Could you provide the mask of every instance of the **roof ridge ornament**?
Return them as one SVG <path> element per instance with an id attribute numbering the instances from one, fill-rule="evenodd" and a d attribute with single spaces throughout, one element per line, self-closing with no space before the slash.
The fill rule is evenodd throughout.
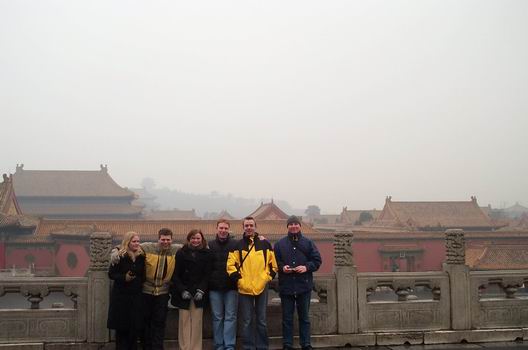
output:
<path id="1" fill-rule="evenodd" d="M 108 173 L 108 168 L 107 164 L 103 165 L 104 164 L 100 164 L 100 168 L 102 172 L 107 173 Z"/>

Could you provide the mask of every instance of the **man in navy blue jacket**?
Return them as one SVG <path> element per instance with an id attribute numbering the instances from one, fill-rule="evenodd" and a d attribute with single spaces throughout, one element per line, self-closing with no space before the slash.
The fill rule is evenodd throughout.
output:
<path id="1" fill-rule="evenodd" d="M 291 350 L 293 346 L 293 316 L 296 305 L 299 323 L 300 343 L 302 350 L 311 350 L 309 310 L 312 288 L 313 290 L 313 272 L 318 270 L 322 262 L 320 253 L 313 241 L 301 234 L 301 222 L 297 216 L 290 216 L 287 221 L 288 234 L 277 242 L 274 246 L 274 250 L 279 270 L 279 292 L 281 300 L 282 310 L 282 322 L 283 350 Z"/>

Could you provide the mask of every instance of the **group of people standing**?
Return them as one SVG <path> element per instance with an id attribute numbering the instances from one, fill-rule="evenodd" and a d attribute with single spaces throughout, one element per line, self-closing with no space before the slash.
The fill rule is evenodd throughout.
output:
<path id="1" fill-rule="evenodd" d="M 208 244 L 201 230 L 195 228 L 189 232 L 184 245 L 172 243 L 172 232 L 165 228 L 159 230 L 157 243 L 140 243 L 139 234 L 132 232 L 125 234 L 121 246 L 112 250 L 109 276 L 114 282 L 110 301 L 108 328 L 116 330 L 116 349 L 136 349 L 138 337 L 145 349 L 163 349 L 165 325 L 169 302 L 179 310 L 178 339 L 180 350 L 201 350 L 203 310 L 207 303 L 211 308 L 214 350 L 234 350 L 236 346 L 237 330 L 237 316 L 240 312 L 242 350 L 268 349 L 266 314 L 268 294 L 268 283 L 279 273 L 279 294 L 281 298 L 283 349 L 290 350 L 293 346 L 293 313 L 297 310 L 299 322 L 300 343 L 302 350 L 311 350 L 309 310 L 313 280 L 312 274 L 321 264 L 321 257 L 315 243 L 301 233 L 301 222 L 297 216 L 290 216 L 287 221 L 288 234 L 273 245 L 257 233 L 257 224 L 254 218 L 246 217 L 243 221 L 244 236 L 238 241 L 229 235 L 230 223 L 226 220 L 218 220 L 216 238 Z"/>

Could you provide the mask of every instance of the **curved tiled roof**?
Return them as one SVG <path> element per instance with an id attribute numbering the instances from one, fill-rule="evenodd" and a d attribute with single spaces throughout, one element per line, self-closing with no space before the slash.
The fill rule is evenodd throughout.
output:
<path id="1" fill-rule="evenodd" d="M 428 228 L 434 229 L 457 228 L 494 228 L 495 226 L 490 219 L 481 209 L 473 196 L 471 201 L 448 201 L 426 202 L 398 202 L 392 201 L 389 196 L 386 202 L 385 207 L 373 225 L 393 227 L 409 227 L 425 229 Z"/>
<path id="2" fill-rule="evenodd" d="M 58 170 L 25 170 L 21 167 L 17 167 L 17 170 L 13 176 L 16 195 L 20 198 L 25 197 L 127 197 L 134 198 L 135 194 L 127 189 L 120 187 L 109 175 L 105 167 L 101 167 L 100 171 Z"/>
<path id="3" fill-rule="evenodd" d="M 22 206 L 24 212 L 31 213 L 38 213 L 38 216 L 72 216 L 79 217 L 88 216 L 92 217 L 96 216 L 101 217 L 107 217 L 117 215 L 127 216 L 128 215 L 136 217 L 141 214 L 143 207 L 121 203 L 108 203 L 102 202 L 92 203 L 88 202 L 78 203 L 57 203 L 50 201 L 44 205 L 32 203 L 23 203 Z"/>
<path id="4" fill-rule="evenodd" d="M 248 215 L 258 220 L 278 220 L 282 219 L 286 220 L 289 216 L 277 206 L 272 200 L 270 203 L 262 203 L 255 211 Z"/>
<path id="5" fill-rule="evenodd" d="M 466 264 L 470 266 L 470 268 L 478 270 L 490 270 L 513 269 L 528 269 L 528 245 L 524 244 L 510 245 L 500 245 L 495 244 L 491 245 L 470 247 L 466 249 Z"/>

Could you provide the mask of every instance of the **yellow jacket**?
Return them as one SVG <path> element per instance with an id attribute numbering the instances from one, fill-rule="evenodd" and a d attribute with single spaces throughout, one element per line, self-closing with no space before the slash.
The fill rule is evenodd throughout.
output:
<path id="1" fill-rule="evenodd" d="M 236 249 L 229 253 L 227 263 L 227 272 L 231 279 L 237 280 L 237 284 L 239 293 L 249 295 L 258 295 L 262 293 L 268 282 L 273 279 L 278 269 L 273 250 L 271 244 L 266 240 L 260 240 L 256 235 L 255 238 L 245 237 L 237 242 Z"/>
<path id="2" fill-rule="evenodd" d="M 145 253 L 145 281 L 143 284 L 143 293 L 154 295 L 159 295 L 168 294 L 172 275 L 175 268 L 175 254 L 178 248 L 176 245 L 172 245 L 169 249 L 163 250 L 160 247 L 158 243 L 150 242 L 141 243 L 141 246 Z"/>

